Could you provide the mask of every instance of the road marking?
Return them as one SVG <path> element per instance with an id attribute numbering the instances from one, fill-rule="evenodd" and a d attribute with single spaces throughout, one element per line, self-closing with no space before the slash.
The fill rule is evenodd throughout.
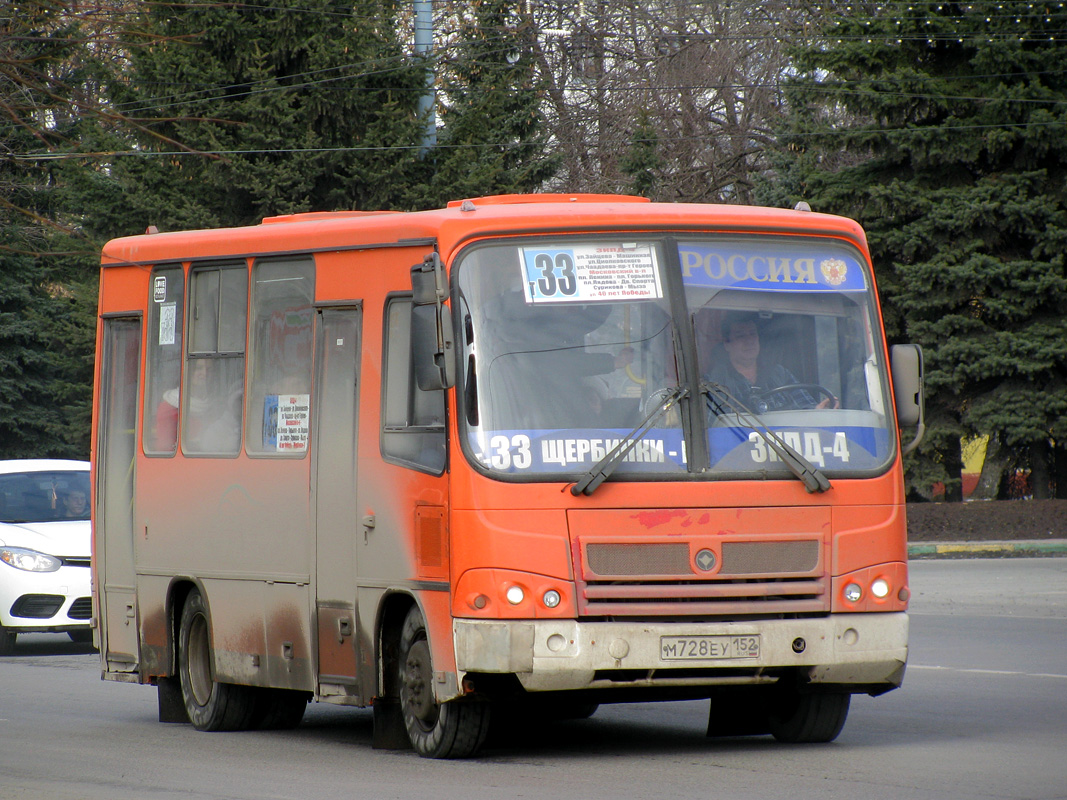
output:
<path id="1" fill-rule="evenodd" d="M 1026 677 L 1049 678 L 1067 680 L 1067 675 L 1062 674 L 1030 673 L 1017 671 L 965 668 L 956 668 L 940 666 L 908 664 L 907 670 L 916 670 L 949 671 L 953 672 L 993 675 L 1020 676 Z"/>

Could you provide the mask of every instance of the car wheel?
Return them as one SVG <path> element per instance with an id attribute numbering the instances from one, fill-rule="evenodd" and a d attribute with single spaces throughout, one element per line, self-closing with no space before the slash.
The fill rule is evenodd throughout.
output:
<path id="1" fill-rule="evenodd" d="M 13 654 L 16 637 L 17 635 L 15 631 L 0 626 L 0 656 L 9 656 Z"/>
<path id="2" fill-rule="evenodd" d="M 92 629 L 79 629 L 81 630 L 68 631 L 68 636 L 72 642 L 82 644 L 93 644 L 93 634 Z"/>
<path id="3" fill-rule="evenodd" d="M 218 682 L 214 679 L 214 662 L 211 644 L 211 627 L 206 605 L 199 591 L 193 590 L 187 597 L 181 619 L 179 638 L 179 675 L 184 703 L 190 720 L 196 729 L 204 731 L 225 731 L 244 730 L 251 727 L 256 706 L 254 690 L 250 687 Z"/>

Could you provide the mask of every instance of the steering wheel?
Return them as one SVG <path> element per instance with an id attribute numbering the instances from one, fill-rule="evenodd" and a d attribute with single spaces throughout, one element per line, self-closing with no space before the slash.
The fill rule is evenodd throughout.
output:
<path id="1" fill-rule="evenodd" d="M 761 392 L 759 396 L 764 399 L 777 394 L 784 394 L 796 391 L 814 392 L 818 396 L 824 396 L 831 400 L 831 405 L 837 402 L 836 396 L 826 388 L 818 384 L 808 383 L 795 383 L 781 386 Z M 799 408 L 795 402 L 795 398 L 790 398 L 790 403 L 786 408 Z M 818 406 L 818 399 L 814 405 Z"/>
<path id="2" fill-rule="evenodd" d="M 641 407 L 641 413 L 646 416 L 652 413 L 659 406 L 665 402 L 666 398 L 678 390 L 678 387 L 665 386 L 656 389 L 647 396 L 643 401 Z"/>

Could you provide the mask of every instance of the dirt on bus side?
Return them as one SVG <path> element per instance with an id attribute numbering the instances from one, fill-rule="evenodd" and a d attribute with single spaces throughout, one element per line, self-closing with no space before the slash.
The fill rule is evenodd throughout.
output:
<path id="1" fill-rule="evenodd" d="M 979 501 L 956 503 L 912 503 L 907 506 L 909 542 L 1031 540 L 1067 539 L 1067 500 L 1009 500 L 1005 501 Z"/>

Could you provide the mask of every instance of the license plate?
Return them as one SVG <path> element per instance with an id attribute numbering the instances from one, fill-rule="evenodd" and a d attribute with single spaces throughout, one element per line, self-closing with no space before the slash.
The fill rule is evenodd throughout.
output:
<path id="1" fill-rule="evenodd" d="M 660 636 L 661 661 L 683 661 L 694 660 L 758 658 L 760 654 L 760 635 L 729 636 L 725 635 L 713 635 L 709 636 Z"/>

